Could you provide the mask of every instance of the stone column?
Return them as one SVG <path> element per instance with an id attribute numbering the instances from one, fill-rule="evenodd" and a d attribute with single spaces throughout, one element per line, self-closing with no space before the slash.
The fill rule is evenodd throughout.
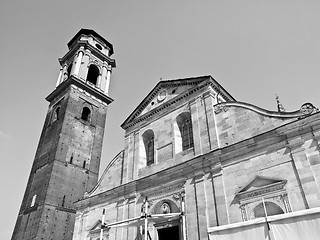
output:
<path id="1" fill-rule="evenodd" d="M 97 86 L 99 88 L 100 88 L 102 76 L 102 73 L 100 73 L 97 79 L 96 87 Z"/>
<path id="2" fill-rule="evenodd" d="M 83 52 L 81 50 L 78 54 L 75 67 L 74 71 L 74 75 L 79 76 L 79 72 L 83 56 Z"/>
<path id="3" fill-rule="evenodd" d="M 68 78 L 68 74 L 67 70 L 68 68 L 67 64 L 64 64 L 62 74 L 63 72 L 63 75 L 60 82 L 61 83 L 67 79 Z"/>
<path id="4" fill-rule="evenodd" d="M 74 56 L 72 64 L 72 68 L 70 72 L 70 76 L 73 75 L 75 75 L 76 69 L 76 67 L 77 59 L 79 55 L 75 56 Z"/>
<path id="5" fill-rule="evenodd" d="M 106 62 L 105 61 L 102 67 L 101 81 L 99 86 L 98 84 L 98 86 L 103 92 L 105 92 L 106 84 L 107 69 L 107 65 L 108 66 Z"/>
<path id="6" fill-rule="evenodd" d="M 59 75 L 57 80 L 56 87 L 58 87 L 58 86 L 61 82 L 63 72 L 63 68 L 61 66 L 59 73 Z"/>
<path id="7" fill-rule="evenodd" d="M 88 70 L 89 63 L 90 61 L 90 57 L 91 51 L 87 49 L 86 49 L 82 59 L 82 63 L 83 63 L 81 67 L 80 68 L 78 76 L 80 79 L 86 81 Z"/>
<path id="8" fill-rule="evenodd" d="M 106 78 L 106 82 L 105 93 L 108 94 L 109 90 L 110 83 L 111 77 L 111 73 L 112 69 L 111 66 L 108 66 Z"/>

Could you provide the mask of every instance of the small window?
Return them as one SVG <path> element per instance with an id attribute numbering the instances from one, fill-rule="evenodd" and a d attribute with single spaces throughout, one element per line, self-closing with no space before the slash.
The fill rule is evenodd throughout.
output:
<path id="1" fill-rule="evenodd" d="M 57 107 L 55 111 L 56 119 L 58 120 L 59 119 L 60 107 Z"/>
<path id="2" fill-rule="evenodd" d="M 64 194 L 62 201 L 62 206 L 63 208 L 65 204 L 65 200 L 66 196 Z"/>
<path id="3" fill-rule="evenodd" d="M 59 106 L 55 108 L 53 114 L 52 118 L 52 122 L 53 122 L 59 119 L 60 115 L 60 106 Z"/>
<path id="4" fill-rule="evenodd" d="M 37 194 L 33 195 L 32 200 L 30 206 L 31 207 L 33 207 L 35 204 L 37 195 L 35 195 Z"/>
<path id="5" fill-rule="evenodd" d="M 95 46 L 100 50 L 104 49 L 102 47 L 102 46 L 96 43 Z"/>
<path id="6" fill-rule="evenodd" d="M 73 162 L 73 154 L 72 152 L 70 159 L 70 164 L 74 163 Z"/>
<path id="7" fill-rule="evenodd" d="M 98 77 L 99 75 L 99 71 L 98 67 L 92 64 L 93 65 L 90 65 L 88 72 L 86 81 L 91 83 L 95 85 L 97 84 Z"/>
<path id="8" fill-rule="evenodd" d="M 90 109 L 88 107 L 84 107 L 82 111 L 81 118 L 82 120 L 86 121 L 90 121 L 91 113 Z"/>

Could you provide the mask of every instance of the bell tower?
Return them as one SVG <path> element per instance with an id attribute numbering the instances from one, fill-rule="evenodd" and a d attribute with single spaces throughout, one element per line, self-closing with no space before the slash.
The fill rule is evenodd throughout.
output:
<path id="1" fill-rule="evenodd" d="M 75 210 L 74 203 L 83 197 L 86 192 L 90 191 L 97 182 L 99 170 L 105 124 L 108 105 L 113 101 L 108 94 L 112 69 L 115 65 L 115 60 L 111 58 L 113 47 L 110 43 L 93 30 L 87 29 L 82 29 L 67 43 L 69 51 L 59 60 L 61 67 L 55 90 L 45 98 L 49 103 L 48 110 L 23 199 L 11 240 L 52 239 L 61 239 L 72 240 L 75 217 Z"/>

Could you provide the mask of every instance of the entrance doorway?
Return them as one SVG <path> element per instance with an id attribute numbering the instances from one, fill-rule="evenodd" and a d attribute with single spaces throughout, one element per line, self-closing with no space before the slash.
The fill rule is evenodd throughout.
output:
<path id="1" fill-rule="evenodd" d="M 158 229 L 158 234 L 159 240 L 180 240 L 179 227 L 177 224 L 177 226 L 173 226 L 171 227 Z"/>

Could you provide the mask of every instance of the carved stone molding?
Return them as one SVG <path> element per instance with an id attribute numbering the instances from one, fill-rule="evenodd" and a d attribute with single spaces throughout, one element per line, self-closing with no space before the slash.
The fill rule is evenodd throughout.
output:
<path id="1" fill-rule="evenodd" d="M 183 189 L 185 184 L 186 183 L 183 182 L 173 185 L 161 188 L 162 189 L 155 189 L 154 191 L 146 193 L 144 194 L 149 197 L 148 198 L 152 199 L 156 199 L 164 197 L 175 194 Z"/>
<path id="2" fill-rule="evenodd" d="M 216 104 L 218 105 L 214 105 L 214 110 L 215 114 L 218 114 L 222 112 L 222 111 L 227 112 L 229 109 L 229 107 L 228 107 L 223 104 Z"/>
<path id="3" fill-rule="evenodd" d="M 283 213 L 291 212 L 291 209 L 285 187 L 287 181 L 283 179 L 266 177 L 262 176 L 257 176 L 252 180 L 235 195 L 239 201 L 239 206 L 243 220 L 246 221 L 255 218 L 255 209 L 258 205 L 263 204 L 263 205 L 267 204 L 272 203 L 281 209 Z"/>

